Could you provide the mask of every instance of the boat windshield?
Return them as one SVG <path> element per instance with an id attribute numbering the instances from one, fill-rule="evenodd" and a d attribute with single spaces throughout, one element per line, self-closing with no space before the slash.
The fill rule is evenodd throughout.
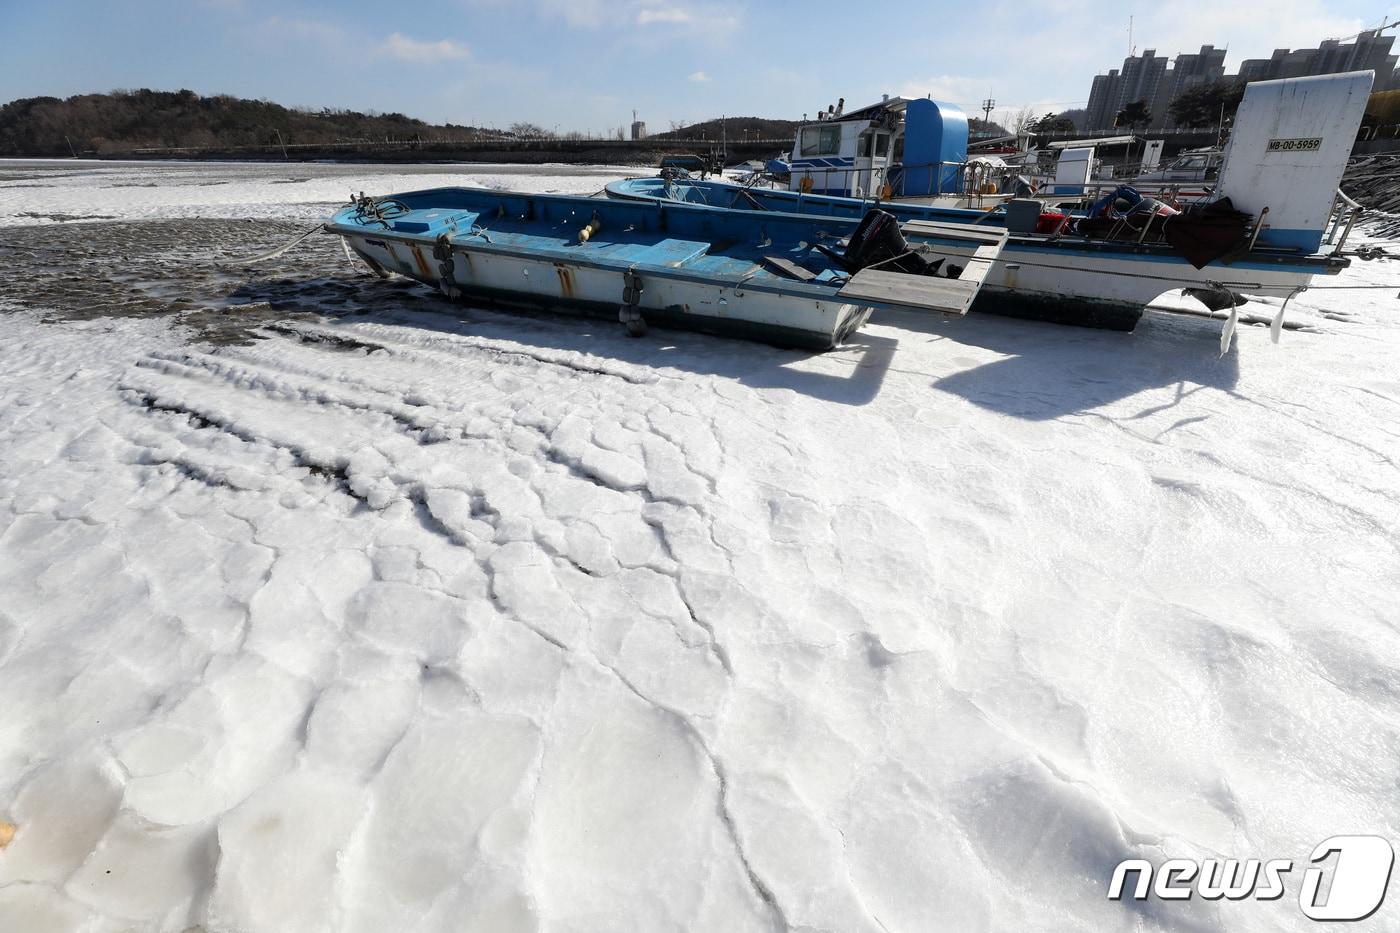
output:
<path id="1" fill-rule="evenodd" d="M 840 125 L 818 125 L 805 127 L 801 130 L 799 154 L 803 156 L 818 156 L 839 154 L 841 135 Z"/>
<path id="2" fill-rule="evenodd" d="M 1194 155 L 1180 158 L 1170 167 L 1175 170 L 1202 170 L 1206 168 L 1208 164 L 1208 156 L 1204 155 Z"/>

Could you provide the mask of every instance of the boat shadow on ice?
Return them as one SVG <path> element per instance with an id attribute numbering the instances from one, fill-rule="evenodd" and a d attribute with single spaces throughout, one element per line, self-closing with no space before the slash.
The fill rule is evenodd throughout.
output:
<path id="1" fill-rule="evenodd" d="M 1149 389 L 1178 386 L 1178 400 L 1206 387 L 1233 393 L 1239 377 L 1237 348 L 1219 357 L 1217 333 L 1197 320 L 1147 312 L 1132 333 L 1081 328 L 989 315 L 952 319 L 913 312 L 878 312 L 869 327 L 838 349 L 820 354 L 655 327 L 644 339 L 628 338 L 615 322 L 535 309 L 528 313 L 450 301 L 408 279 L 375 281 L 350 288 L 338 278 L 247 280 L 228 297 L 233 306 L 259 306 L 286 313 L 309 312 L 331 321 L 411 327 L 452 336 L 512 344 L 547 355 L 574 353 L 652 369 L 670 369 L 726 378 L 757 390 L 785 389 L 810 397 L 851 406 L 866 405 L 878 395 L 902 342 L 892 331 L 928 335 L 1004 355 L 1000 359 L 962 369 L 933 381 L 933 387 L 994 411 L 1029 420 L 1046 420 L 1097 409 Z"/>
<path id="2" fill-rule="evenodd" d="M 618 322 L 536 309 L 522 312 L 476 302 L 453 302 L 406 278 L 356 284 L 353 294 L 338 278 L 247 280 L 228 296 L 233 307 L 267 307 L 287 313 L 312 312 L 331 321 L 411 327 L 447 335 L 520 345 L 525 352 L 574 353 L 652 369 L 673 369 L 730 379 L 757 390 L 782 389 L 843 405 L 862 406 L 877 397 L 900 341 L 895 337 L 859 332 L 838 350 L 822 353 L 781 348 L 698 333 L 654 327 L 641 340 L 628 337 Z"/>
<path id="3" fill-rule="evenodd" d="M 1042 421 L 1098 409 L 1147 390 L 1177 386 L 1177 397 L 1167 407 L 1206 387 L 1233 394 L 1240 375 L 1237 344 L 1220 357 L 1218 333 L 1196 321 L 1148 311 L 1132 333 L 1090 329 L 986 315 L 973 315 L 948 324 L 910 314 L 875 315 L 873 322 L 928 332 L 967 346 L 985 349 L 1004 356 L 979 365 L 968 359 L 968 367 L 934 380 L 933 388 L 958 396 L 983 408 L 1027 420 Z M 1156 404 L 1132 417 L 1140 417 L 1162 409 Z"/>

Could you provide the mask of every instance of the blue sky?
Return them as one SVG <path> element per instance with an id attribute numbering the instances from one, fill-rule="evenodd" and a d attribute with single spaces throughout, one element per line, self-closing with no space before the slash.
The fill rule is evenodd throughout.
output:
<path id="1" fill-rule="evenodd" d="M 411 3 L 359 0 L 125 0 L 0 0 L 0 30 L 7 52 L 0 60 L 0 100 L 45 94 L 59 96 L 124 87 L 178 88 L 264 98 L 289 105 L 403 112 L 432 121 L 501 126 L 523 119 L 551 129 L 597 131 L 628 123 L 634 107 L 652 130 L 726 114 L 796 118 L 844 95 L 851 106 L 878 99 L 881 93 L 936 96 L 974 110 L 989 93 L 1003 115 L 1025 105 L 1041 111 L 1083 106 L 1093 74 L 1118 66 L 1128 49 L 1128 15 L 1134 14 L 1133 45 L 1171 55 L 1210 42 L 1231 50 L 1226 64 L 1351 33 L 1400 16 L 1398 0 L 1375 2 L 1174 0 L 1140 4 L 1043 0 L 1039 2 L 900 3 L 875 0 L 417 0 Z"/>

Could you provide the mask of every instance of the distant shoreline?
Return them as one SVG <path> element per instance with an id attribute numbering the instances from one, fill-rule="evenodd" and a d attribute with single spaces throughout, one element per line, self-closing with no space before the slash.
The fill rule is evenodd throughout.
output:
<path id="1" fill-rule="evenodd" d="M 100 153 L 89 151 L 80 153 L 76 158 L 97 161 L 145 161 L 293 163 L 365 163 L 444 164 L 479 163 L 532 165 L 552 163 L 561 164 L 656 166 L 664 155 L 685 153 L 708 154 L 711 148 L 721 148 L 717 143 L 693 140 L 669 141 L 660 139 L 646 146 L 630 141 L 613 145 L 600 141 L 549 140 L 528 140 L 514 144 L 448 144 L 394 145 L 374 144 L 360 148 L 332 144 L 279 147 L 140 150 L 116 150 Z M 729 142 L 723 148 L 729 163 L 774 157 L 784 148 L 772 141 Z M 70 159 L 74 157 L 49 152 L 41 154 L 4 154 L 5 159 Z"/>

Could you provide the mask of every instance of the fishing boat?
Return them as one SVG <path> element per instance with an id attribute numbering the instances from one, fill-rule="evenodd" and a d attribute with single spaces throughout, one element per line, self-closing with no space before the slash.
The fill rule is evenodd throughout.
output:
<path id="1" fill-rule="evenodd" d="M 854 197 L 878 196 L 885 200 L 919 197 L 925 203 L 953 206 L 969 203 L 963 177 L 968 168 L 968 121 L 963 111 L 954 104 L 922 98 L 886 97 L 878 103 L 846 112 L 843 99 L 818 116 L 818 121 L 798 126 L 791 151 L 783 167 L 789 190 L 809 194 Z"/>
<path id="2" fill-rule="evenodd" d="M 1104 152 L 1138 145 L 1139 138 L 1129 135 L 1050 142 L 1045 149 L 1020 151 L 994 145 L 1006 141 L 1030 142 L 1030 136 L 1011 136 L 970 144 L 967 115 L 955 104 L 936 100 L 886 96 L 879 102 L 847 112 L 843 100 L 819 115 L 817 122 L 798 125 L 789 154 L 768 162 L 761 172 L 750 173 L 751 179 L 766 186 L 808 194 L 904 201 L 948 207 L 988 207 L 1025 194 L 1054 202 L 1077 196 L 1092 200 L 1126 183 L 1143 193 L 1184 203 L 1207 197 L 1221 157 L 1217 149 L 1188 152 L 1162 169 L 1155 168 L 1163 141 L 1142 141 L 1144 160 L 1151 159 L 1151 167 L 1129 177 L 1114 177 L 1113 166 L 1101 157 Z"/>
<path id="3" fill-rule="evenodd" d="M 1181 288 L 1201 302 L 1176 304 L 1175 311 L 1232 319 L 1242 293 L 1289 299 L 1319 275 L 1336 274 L 1349 264 L 1341 250 L 1360 209 L 1337 188 L 1366 105 L 1373 77 L 1370 71 L 1251 83 L 1246 90 L 1210 201 L 1178 208 L 1123 187 L 1110 192 L 1085 210 L 1061 209 L 1040 199 L 1017 198 L 982 211 L 922 198 L 857 197 L 817 193 L 814 183 L 783 190 L 669 178 L 629 179 L 607 186 L 610 198 L 691 203 L 734 212 L 859 217 L 876 208 L 896 217 L 910 234 L 926 223 L 1004 230 L 1009 238 L 985 277 L 977 309 L 1131 330 L 1146 307 L 1165 292 Z M 965 174 L 943 156 L 966 151 L 954 134 L 965 133 L 966 120 L 955 114 L 935 133 L 923 123 L 953 112 L 952 106 L 916 107 L 917 99 L 905 108 L 916 115 L 902 125 L 905 135 L 918 131 L 938 138 L 922 147 L 921 164 L 902 171 L 916 193 L 928 184 L 957 186 Z M 877 138 L 889 128 L 875 119 L 859 131 Z M 882 165 L 856 163 L 855 171 L 882 170 Z"/>
<path id="4" fill-rule="evenodd" d="M 882 211 L 858 217 L 724 211 L 697 204 L 511 193 L 468 188 L 440 188 L 376 198 L 360 195 L 323 225 L 379 275 L 402 274 L 439 289 L 446 296 L 507 306 L 581 312 L 620 321 L 635 336 L 651 324 L 748 337 L 783 346 L 829 349 L 849 338 L 876 309 L 902 309 L 956 315 L 966 314 L 1007 237 L 1005 231 L 960 224 L 925 223 L 919 230 L 903 230 Z"/>

